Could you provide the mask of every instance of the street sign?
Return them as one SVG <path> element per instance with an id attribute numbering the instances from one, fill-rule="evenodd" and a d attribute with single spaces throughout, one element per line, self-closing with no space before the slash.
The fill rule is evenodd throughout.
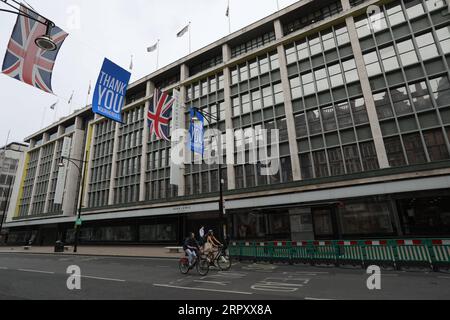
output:
<path id="1" fill-rule="evenodd" d="M 75 225 L 77 226 L 81 226 L 82 224 L 82 219 L 80 218 L 81 219 L 77 219 Z"/>

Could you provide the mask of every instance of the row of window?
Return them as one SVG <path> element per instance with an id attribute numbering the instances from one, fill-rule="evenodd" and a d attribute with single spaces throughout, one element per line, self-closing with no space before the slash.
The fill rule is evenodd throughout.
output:
<path id="1" fill-rule="evenodd" d="M 317 22 L 324 20 L 338 13 L 342 12 L 342 5 L 340 0 L 329 4 L 325 5 L 313 12 L 307 12 L 310 10 L 302 10 L 302 13 L 300 13 L 300 17 L 298 17 L 294 20 L 285 24 L 283 28 L 284 35 L 287 35 Z"/>
<path id="2" fill-rule="evenodd" d="M 267 54 L 230 69 L 231 79 L 231 84 L 233 85 L 248 80 L 275 70 L 279 69 L 279 64 L 278 55 L 276 51 L 271 53 Z"/>

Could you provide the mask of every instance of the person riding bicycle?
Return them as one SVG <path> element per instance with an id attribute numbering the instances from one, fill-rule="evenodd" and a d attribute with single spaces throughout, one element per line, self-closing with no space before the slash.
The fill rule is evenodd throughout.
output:
<path id="1" fill-rule="evenodd" d="M 221 242 L 215 238 L 213 230 L 209 230 L 208 234 L 207 235 L 207 239 L 205 245 L 204 251 L 207 256 L 209 262 L 212 262 L 214 259 L 214 254 L 218 252 L 219 248 L 219 247 L 223 246 Z"/>
<path id="2" fill-rule="evenodd" d="M 196 260 L 200 251 L 200 247 L 196 239 L 195 240 L 195 235 L 192 231 L 189 236 L 185 241 L 183 247 L 183 249 L 188 257 L 189 263 L 189 267 L 192 268 L 195 260 Z"/>

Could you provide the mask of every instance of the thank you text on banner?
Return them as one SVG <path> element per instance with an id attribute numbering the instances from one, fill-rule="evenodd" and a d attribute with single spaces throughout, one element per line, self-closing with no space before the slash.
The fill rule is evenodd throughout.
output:
<path id="1" fill-rule="evenodd" d="M 117 122 L 122 122 L 122 109 L 125 102 L 125 97 L 127 88 L 131 75 L 129 72 L 109 60 L 105 58 L 104 62 L 97 81 L 93 98 L 92 107 L 92 112 L 99 114 Z"/>

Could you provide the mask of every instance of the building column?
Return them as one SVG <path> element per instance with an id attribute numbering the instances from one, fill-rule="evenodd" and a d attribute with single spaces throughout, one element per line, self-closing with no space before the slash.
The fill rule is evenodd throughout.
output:
<path id="1" fill-rule="evenodd" d="M 293 179 L 294 181 L 298 181 L 302 180 L 299 157 L 299 153 L 293 112 L 292 97 L 288 75 L 287 68 L 287 62 L 284 45 L 279 45 L 277 48 L 283 92 L 284 94 L 284 102 L 289 141 L 291 162 Z M 275 20 L 274 23 L 275 34 L 277 40 L 283 38 L 283 31 L 282 26 L 280 20 Z"/>
<path id="2" fill-rule="evenodd" d="M 80 173 L 73 163 L 68 162 L 68 169 L 65 186 L 65 191 L 63 204 L 62 209 L 64 216 L 72 216 L 76 215 L 77 207 L 77 202 L 81 184 L 81 178 Z M 82 118 L 78 117 L 75 120 L 75 130 L 72 136 L 72 141 L 70 154 L 70 158 L 78 160 L 83 160 L 84 158 L 83 149 L 84 151 L 84 144 L 85 130 L 82 130 L 82 126 L 83 122 Z M 80 161 L 75 161 L 80 168 L 83 169 L 83 163 Z"/>
<path id="3" fill-rule="evenodd" d="M 354 57 L 356 64 L 362 90 L 370 124 L 378 159 L 379 165 L 381 169 L 390 167 L 381 130 L 374 100 L 362 52 L 353 16 L 351 16 L 346 18 L 346 23 L 352 47 Z M 350 9 L 350 5 L 349 0 L 341 0 L 344 11 Z"/>
<path id="4" fill-rule="evenodd" d="M 185 165 L 183 164 L 178 168 L 181 172 L 182 181 L 180 186 L 178 188 L 178 196 L 182 197 L 186 195 L 185 180 L 186 182 L 185 171 Z M 183 82 L 189 78 L 189 69 L 187 65 L 186 64 L 182 64 L 180 68 L 180 81 Z M 184 85 L 180 87 L 180 99 L 183 107 L 185 105 L 187 93 L 186 87 Z M 186 112 L 182 112 L 181 115 L 181 122 L 183 126 L 182 128 L 186 130 L 189 128 L 185 128 L 186 120 Z M 187 152 L 186 155 L 187 157 Z"/>
<path id="5" fill-rule="evenodd" d="M 231 78 L 230 71 L 229 67 L 225 67 L 223 71 L 224 77 L 224 96 L 225 118 L 226 132 L 234 132 L 232 117 L 231 89 Z M 235 171 L 234 162 L 234 149 L 230 152 L 226 149 L 227 175 L 227 180 L 228 190 L 232 190 L 236 189 Z M 223 54 L 223 59 L 226 64 L 231 58 L 231 49 L 228 44 L 224 44 L 222 48 Z M 231 160 L 228 155 L 228 154 L 232 155 Z M 233 137 L 234 140 L 234 134 Z"/>
<path id="6" fill-rule="evenodd" d="M 112 157 L 111 168 L 110 184 L 109 189 L 108 205 L 113 205 L 114 203 L 114 192 L 115 182 L 117 167 L 117 158 L 119 146 L 119 132 L 120 124 L 117 122 L 115 125 L 114 141 Z"/>
<path id="7" fill-rule="evenodd" d="M 50 176 L 49 177 L 45 202 L 44 207 L 44 213 L 48 213 L 49 202 L 49 198 L 51 191 L 52 184 L 52 180 L 54 176 L 54 172 L 53 168 L 57 165 L 56 162 L 57 151 L 61 142 L 60 140 L 57 140 L 55 143 L 52 161 L 51 166 Z"/>
<path id="8" fill-rule="evenodd" d="M 91 121 L 88 125 L 88 132 L 86 144 L 86 149 L 88 153 L 87 157 L 88 158 L 84 160 L 87 161 L 87 169 L 85 173 L 86 175 L 86 184 L 84 192 L 83 199 L 82 207 L 88 207 L 89 203 L 89 197 L 88 197 L 90 189 L 89 184 L 91 180 L 92 173 L 93 155 L 94 155 L 93 148 L 93 142 L 96 136 L 97 128 L 97 124 L 91 123 L 94 121 Z"/>
<path id="9" fill-rule="evenodd" d="M 154 95 L 155 86 L 153 82 L 147 80 L 146 87 L 146 97 L 147 99 L 145 103 L 144 114 L 144 120 L 143 118 L 144 123 L 142 135 L 142 154 L 141 158 L 140 179 L 140 188 L 139 201 L 145 201 L 146 191 L 146 179 L 148 156 L 148 149 L 149 127 L 147 124 L 147 114 L 148 114 L 151 101 L 150 97 Z"/>
<path id="10" fill-rule="evenodd" d="M 33 207 L 34 198 L 36 191 L 36 182 L 37 178 L 39 175 L 41 161 L 42 151 L 42 147 L 39 147 L 39 153 L 37 165 L 35 174 L 33 178 L 33 188 L 30 200 L 27 216 L 31 216 L 32 211 Z"/>

